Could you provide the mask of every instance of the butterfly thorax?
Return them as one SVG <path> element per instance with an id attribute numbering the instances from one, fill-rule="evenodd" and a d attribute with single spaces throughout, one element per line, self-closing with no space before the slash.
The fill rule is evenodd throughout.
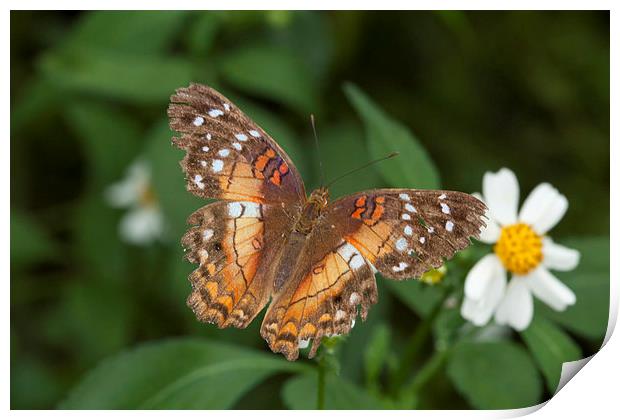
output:
<path id="1" fill-rule="evenodd" d="M 304 235 L 309 235 L 312 231 L 322 212 L 328 206 L 329 194 L 327 188 L 322 187 L 313 191 L 308 198 L 299 218 L 295 225 L 294 230 Z"/>

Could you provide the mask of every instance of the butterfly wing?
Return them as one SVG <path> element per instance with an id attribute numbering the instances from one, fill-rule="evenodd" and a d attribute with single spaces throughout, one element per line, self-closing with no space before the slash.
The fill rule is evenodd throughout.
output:
<path id="1" fill-rule="evenodd" d="M 348 333 L 360 309 L 364 320 L 369 307 L 377 301 L 377 295 L 374 271 L 378 271 L 386 277 L 396 279 L 418 277 L 427 270 L 438 267 L 458 250 L 468 247 L 470 236 L 477 236 L 483 224 L 484 204 L 471 195 L 448 191 L 406 190 L 384 189 L 360 193 L 337 200 L 325 210 L 324 215 L 308 238 L 305 250 L 307 257 L 287 286 L 273 301 L 264 319 L 261 332 L 273 351 L 283 353 L 290 361 L 298 357 L 298 348 L 313 339 L 310 357 L 315 354 L 322 336 Z"/>
<path id="2" fill-rule="evenodd" d="M 188 190 L 201 198 L 218 198 L 228 201 L 212 203 L 196 211 L 187 221 L 192 226 L 182 240 L 187 251 L 186 259 L 200 265 L 190 276 L 193 290 L 187 301 L 199 320 L 213 323 L 222 328 L 227 326 L 246 327 L 268 301 L 273 289 L 270 272 L 282 234 L 290 229 L 305 199 L 305 191 L 301 177 L 290 159 L 271 137 L 226 98 L 214 90 L 204 85 L 192 84 L 188 87 L 179 89 L 172 96 L 168 112 L 171 128 L 181 134 L 173 139 L 173 144 L 187 152 L 181 164 L 186 176 Z M 275 244 L 266 248 L 265 243 Z"/>
<path id="3" fill-rule="evenodd" d="M 355 194 L 335 201 L 327 212 L 327 223 L 342 226 L 342 234 L 345 240 L 352 244 L 383 276 L 394 279 L 403 279 L 421 276 L 426 271 L 441 266 L 446 258 L 451 258 L 454 253 L 467 247 L 470 243 L 470 237 L 478 237 L 481 228 L 485 225 L 483 218 L 486 207 L 481 201 L 469 194 L 454 191 L 434 190 L 379 189 Z"/>
<path id="4" fill-rule="evenodd" d="M 278 144 L 261 128 L 243 113 L 224 96 L 209 87 L 198 84 L 192 84 L 188 87 L 178 89 L 172 97 L 168 112 L 171 129 L 180 133 L 180 137 L 173 137 L 173 144 L 187 152 L 181 164 L 186 176 L 187 190 L 200 197 L 242 201 L 284 203 L 305 201 L 305 192 L 302 179 L 291 160 Z"/>
<path id="5" fill-rule="evenodd" d="M 377 292 L 375 279 L 372 267 L 354 247 L 338 236 L 326 226 L 316 228 L 308 238 L 305 251 L 307 258 L 303 258 L 299 268 L 279 294 L 274 297 L 261 326 L 261 334 L 273 351 L 282 353 L 290 360 L 297 359 L 300 349 L 313 340 L 310 357 L 314 357 L 322 336 L 346 334 L 352 328 L 360 306 L 363 319 L 365 318 L 369 307 L 377 301 Z"/>

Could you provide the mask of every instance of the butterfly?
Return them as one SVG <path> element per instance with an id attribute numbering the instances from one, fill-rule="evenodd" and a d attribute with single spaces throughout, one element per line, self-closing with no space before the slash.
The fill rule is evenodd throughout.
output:
<path id="1" fill-rule="evenodd" d="M 268 134 L 225 97 L 210 87 L 191 83 L 187 88 L 176 89 L 168 109 L 171 129 L 180 135 L 172 139 L 174 145 L 187 153 L 181 162 L 188 191 L 203 199 L 218 199 L 194 212 L 188 219 L 189 229 L 182 239 L 187 259 L 199 267 L 188 276 L 193 289 L 187 301 L 198 320 L 224 327 L 246 328 L 262 309 L 270 303 L 259 331 L 273 352 L 281 353 L 289 360 L 297 360 L 300 349 L 312 344 L 308 357 L 315 355 L 323 336 L 339 335 L 349 333 L 359 312 L 365 321 L 370 306 L 378 301 L 375 272 L 387 278 L 398 280 L 420 277 L 424 272 L 440 266 L 457 251 L 466 248 L 484 225 L 485 205 L 473 196 L 461 192 L 437 190 L 395 189 L 375 189 L 358 193 L 330 202 L 328 188 L 320 187 L 307 195 L 303 181 L 289 156 Z"/>

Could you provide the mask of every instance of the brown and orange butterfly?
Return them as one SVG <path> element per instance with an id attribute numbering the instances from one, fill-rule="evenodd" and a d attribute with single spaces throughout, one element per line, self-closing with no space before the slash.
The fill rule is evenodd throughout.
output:
<path id="1" fill-rule="evenodd" d="M 312 342 L 310 357 L 314 356 L 323 336 L 348 333 L 360 309 L 362 319 L 366 318 L 369 306 L 378 300 L 374 272 L 395 280 L 419 277 L 427 270 L 438 267 L 456 252 L 469 246 L 469 236 L 477 236 L 483 224 L 484 204 L 471 195 L 453 191 L 402 189 L 379 189 L 362 192 L 330 202 L 327 189 L 322 186 L 307 196 L 301 176 L 284 150 L 262 129 L 221 94 L 204 85 L 192 84 L 187 88 L 179 88 L 172 97 L 168 112 L 171 128 L 181 136 L 173 138 L 173 144 L 187 152 L 181 164 L 186 176 L 188 190 L 199 197 L 221 199 L 197 210 L 187 219 L 191 227 L 182 239 L 188 260 L 200 266 L 188 276 L 193 288 L 187 302 L 199 320 L 220 326 L 246 328 L 267 303 L 271 301 L 261 327 L 261 334 L 274 352 L 280 352 L 290 360 L 297 359 L 300 349 Z"/>

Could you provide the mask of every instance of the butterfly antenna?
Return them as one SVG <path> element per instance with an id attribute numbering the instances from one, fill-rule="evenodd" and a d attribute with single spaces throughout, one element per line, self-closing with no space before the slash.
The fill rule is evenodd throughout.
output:
<path id="1" fill-rule="evenodd" d="M 321 156 L 316 128 L 315 123 L 315 119 L 313 114 L 311 114 L 311 123 L 313 131 L 315 143 L 317 151 L 319 162 L 320 174 L 321 186 L 322 188 L 325 184 L 325 180 L 323 166 Z"/>
<path id="2" fill-rule="evenodd" d="M 385 156 L 371 161 L 359 167 L 349 171 L 329 182 L 328 187 L 340 180 L 350 175 L 368 167 L 375 164 L 385 160 L 390 159 L 399 155 L 399 152 L 392 152 Z"/>

